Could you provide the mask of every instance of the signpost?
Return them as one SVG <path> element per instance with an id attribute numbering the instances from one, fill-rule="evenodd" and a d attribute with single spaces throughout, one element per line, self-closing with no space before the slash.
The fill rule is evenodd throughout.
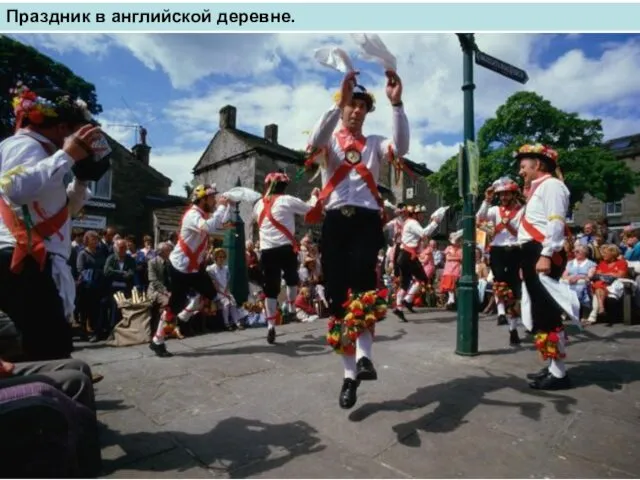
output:
<path id="1" fill-rule="evenodd" d="M 477 285 L 477 277 L 475 271 L 476 226 L 474 206 L 478 186 L 475 178 L 479 157 L 475 143 L 474 106 L 473 60 L 475 55 L 475 63 L 524 85 L 529 79 L 525 71 L 484 53 L 479 50 L 475 42 L 474 34 L 466 34 L 457 34 L 463 53 L 463 83 L 462 87 L 464 98 L 464 147 L 459 166 L 461 191 L 463 200 L 462 224 L 463 228 L 463 250 L 462 275 L 458 282 L 457 295 L 457 330 L 456 355 L 471 356 L 478 354 L 478 315 L 479 305 Z"/>

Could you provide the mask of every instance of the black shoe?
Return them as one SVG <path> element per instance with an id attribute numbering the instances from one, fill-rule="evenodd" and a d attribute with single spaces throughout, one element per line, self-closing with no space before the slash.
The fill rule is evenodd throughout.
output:
<path id="1" fill-rule="evenodd" d="M 542 390 L 562 390 L 571 388 L 571 383 L 569 377 L 565 373 L 565 376 L 561 378 L 556 377 L 549 373 L 548 375 L 532 382 L 528 385 L 533 389 Z"/>
<path id="2" fill-rule="evenodd" d="M 403 311 L 397 308 L 393 310 L 393 313 L 403 322 L 408 322 L 406 319 Z"/>
<path id="3" fill-rule="evenodd" d="M 276 335 L 275 328 L 269 328 L 268 331 L 267 338 L 267 342 L 270 344 L 274 344 L 275 342 Z"/>
<path id="4" fill-rule="evenodd" d="M 166 350 L 166 347 L 164 343 L 159 345 L 152 341 L 149 345 L 150 349 L 159 357 L 164 358 L 168 358 L 173 356 L 173 354 L 172 354 Z"/>
<path id="5" fill-rule="evenodd" d="M 498 326 L 507 325 L 508 323 L 506 316 L 504 314 L 500 314 L 499 316 L 498 314 L 497 324 Z"/>
<path id="6" fill-rule="evenodd" d="M 406 301 L 401 302 L 403 303 L 404 307 L 412 313 L 415 313 L 415 311 L 412 304 Z"/>
<path id="7" fill-rule="evenodd" d="M 539 371 L 535 373 L 531 373 L 526 375 L 526 378 L 530 380 L 538 380 L 545 377 L 549 374 L 549 369 L 548 367 L 544 367 Z"/>
<path id="8" fill-rule="evenodd" d="M 358 360 L 357 365 L 357 374 L 356 378 L 360 381 L 377 380 L 377 373 L 373 364 L 370 359 L 366 357 L 363 357 Z"/>
<path id="9" fill-rule="evenodd" d="M 521 343 L 521 339 L 519 338 L 518 331 L 516 330 L 511 330 L 510 333 L 510 345 L 513 346 L 519 346 Z"/>
<path id="10" fill-rule="evenodd" d="M 357 390 L 359 383 L 357 380 L 349 379 L 344 379 L 339 398 L 339 403 L 340 407 L 344 409 L 348 409 L 352 408 L 355 404 L 357 399 Z"/>

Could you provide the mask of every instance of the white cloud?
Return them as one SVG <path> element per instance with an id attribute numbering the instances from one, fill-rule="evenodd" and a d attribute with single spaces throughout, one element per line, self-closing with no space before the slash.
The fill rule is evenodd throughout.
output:
<path id="1" fill-rule="evenodd" d="M 172 180 L 172 184 L 170 190 L 170 194 L 181 196 L 185 196 L 185 191 L 183 187 L 184 183 L 190 183 L 193 177 L 192 173 L 192 169 L 202 154 L 202 150 L 187 150 L 165 149 L 152 149 L 151 156 L 150 165 Z"/>

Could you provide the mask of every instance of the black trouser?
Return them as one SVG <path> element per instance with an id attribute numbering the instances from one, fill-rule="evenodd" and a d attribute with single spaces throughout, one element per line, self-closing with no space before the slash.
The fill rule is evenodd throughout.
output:
<path id="1" fill-rule="evenodd" d="M 542 244 L 532 241 L 522 245 L 521 265 L 523 276 L 523 280 L 526 286 L 530 298 L 532 321 L 533 319 L 533 332 L 550 332 L 557 328 L 562 326 L 562 318 L 563 310 L 556 302 L 550 293 L 545 289 L 540 280 L 536 271 L 536 264 L 539 259 L 542 248 Z M 564 272 L 567 261 L 566 252 L 563 250 L 555 254 L 551 264 L 551 270 L 548 276 L 555 280 L 559 280 Z"/>
<path id="2" fill-rule="evenodd" d="M 521 249 L 517 246 L 512 247 L 500 246 L 492 246 L 490 253 L 490 265 L 494 278 L 494 282 L 506 283 L 513 293 L 516 299 L 519 299 L 521 295 L 521 280 L 519 276 L 519 272 L 521 259 Z"/>
<path id="3" fill-rule="evenodd" d="M 399 256 L 402 249 L 401 250 L 401 245 L 400 243 L 396 243 L 394 247 L 393 264 L 393 275 L 397 277 L 401 275 L 401 272 L 399 264 Z"/>
<path id="4" fill-rule="evenodd" d="M 212 302 L 217 296 L 217 292 L 210 277 L 207 273 L 203 265 L 199 271 L 192 273 L 182 273 L 176 269 L 169 263 L 168 268 L 171 290 L 170 299 L 168 305 L 171 312 L 175 315 L 179 314 L 186 306 L 188 293 L 193 290 Z"/>
<path id="5" fill-rule="evenodd" d="M 398 263 L 400 271 L 400 288 L 406 291 L 409 289 L 414 278 L 421 282 L 428 283 L 428 279 L 420 262 L 417 257 L 413 258 L 409 252 L 402 250 L 398 257 Z"/>
<path id="6" fill-rule="evenodd" d="M 264 293 L 267 298 L 277 298 L 281 289 L 281 278 L 283 277 L 287 286 L 297 286 L 299 282 L 298 269 L 298 258 L 291 245 L 285 245 L 261 251 L 260 263 Z"/>
<path id="7" fill-rule="evenodd" d="M 340 318 L 344 317 L 344 309 L 343 304 L 346 300 L 349 289 L 355 294 L 376 289 L 376 269 L 379 250 L 385 245 L 382 220 L 379 211 L 357 207 L 345 207 L 347 208 L 327 211 L 322 227 L 322 231 L 320 243 L 322 268 L 330 314 Z"/>
<path id="8" fill-rule="evenodd" d="M 22 335 L 22 346 L 26 361 L 37 361 L 70 358 L 73 347 L 71 327 L 65 315 L 63 304 L 52 276 L 52 262 L 48 255 L 44 270 L 40 271 L 39 264 L 31 257 L 24 258 L 23 270 L 17 274 L 10 271 L 13 249 L 0 249 L 0 309 L 8 315 Z"/>

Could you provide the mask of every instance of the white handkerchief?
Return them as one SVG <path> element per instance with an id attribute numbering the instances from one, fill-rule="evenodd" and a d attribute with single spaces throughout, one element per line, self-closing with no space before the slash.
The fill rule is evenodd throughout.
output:
<path id="1" fill-rule="evenodd" d="M 362 51 L 362 57 L 368 60 L 375 61 L 380 64 L 386 70 L 397 71 L 397 61 L 395 56 L 389 52 L 386 46 L 377 34 L 352 34 L 352 38 L 359 46 Z"/>
<path id="2" fill-rule="evenodd" d="M 354 70 L 353 64 L 347 52 L 337 47 L 322 47 L 314 51 L 314 58 L 321 64 L 327 67 L 346 74 L 347 73 Z"/>
<path id="3" fill-rule="evenodd" d="M 238 202 L 243 201 L 250 203 L 254 203 L 258 201 L 262 196 L 260 193 L 248 188 L 244 187 L 235 187 L 222 194 L 223 196 L 234 202 Z"/>

